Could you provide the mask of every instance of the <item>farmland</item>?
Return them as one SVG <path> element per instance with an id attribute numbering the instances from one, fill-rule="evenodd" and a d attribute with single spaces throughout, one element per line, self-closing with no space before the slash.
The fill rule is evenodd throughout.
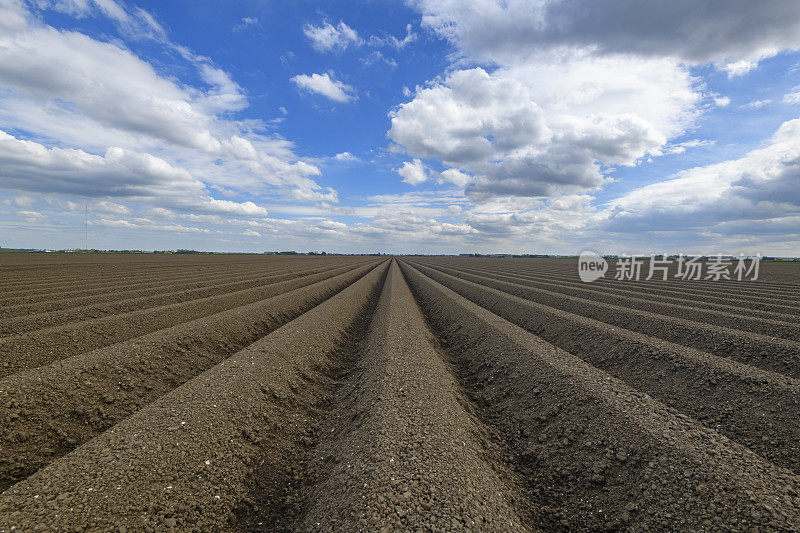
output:
<path id="1" fill-rule="evenodd" d="M 518 531 L 557 530 L 799 530 L 800 523 L 800 264 L 762 264 L 758 281 L 614 281 L 610 277 L 586 284 L 578 279 L 575 260 L 435 257 L 20 254 L 0 254 L 0 491 L 0 531 L 43 529 L 50 530 L 290 530 L 332 531 L 397 529 Z"/>

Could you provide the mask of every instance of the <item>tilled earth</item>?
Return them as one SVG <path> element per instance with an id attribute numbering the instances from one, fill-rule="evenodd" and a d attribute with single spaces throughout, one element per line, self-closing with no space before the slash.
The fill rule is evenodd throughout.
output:
<path id="1" fill-rule="evenodd" d="M 0 531 L 453 531 L 687 530 L 800 531 L 800 264 L 762 264 L 759 281 L 578 281 L 574 260 L 421 257 L 207 256 L 0 254 L 0 491 Z"/>

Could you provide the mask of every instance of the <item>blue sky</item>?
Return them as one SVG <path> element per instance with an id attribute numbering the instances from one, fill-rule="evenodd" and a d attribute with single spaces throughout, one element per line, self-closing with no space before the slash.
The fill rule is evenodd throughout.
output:
<path id="1" fill-rule="evenodd" d="M 124 2 L 116 0 L 0 0 L 0 246 L 70 248 L 84 245 L 84 214 L 87 209 L 91 247 L 152 249 L 191 248 L 226 251 L 317 250 L 348 252 L 474 252 L 575 253 L 588 247 L 607 253 L 756 253 L 800 256 L 800 30 L 800 9 L 796 2 L 777 0 L 757 6 L 745 1 L 643 2 L 623 10 L 617 1 L 414 0 L 347 2 Z"/>

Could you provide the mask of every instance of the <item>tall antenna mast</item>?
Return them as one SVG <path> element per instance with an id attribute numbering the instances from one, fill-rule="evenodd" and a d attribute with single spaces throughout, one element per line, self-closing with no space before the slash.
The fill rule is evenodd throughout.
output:
<path id="1" fill-rule="evenodd" d="M 85 250 L 88 251 L 88 202 L 85 202 Z"/>

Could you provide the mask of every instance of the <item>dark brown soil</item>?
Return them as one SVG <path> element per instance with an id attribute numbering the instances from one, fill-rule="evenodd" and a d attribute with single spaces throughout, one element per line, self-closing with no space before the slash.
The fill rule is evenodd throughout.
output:
<path id="1" fill-rule="evenodd" d="M 0 263 L 0 393 L 0 526 L 0 532 L 37 530 L 148 531 L 393 531 L 800 530 L 800 264 L 763 263 L 757 282 L 578 281 L 575 260 L 338 257 L 1 254 Z"/>
<path id="2" fill-rule="evenodd" d="M 21 333 L 0 338 L 0 377 L 46 364 L 95 349 L 117 343 L 209 315 L 260 301 L 285 292 L 314 283 L 352 269 L 354 264 L 297 277 L 286 281 L 280 281 L 237 291 L 123 313 Z"/>
<path id="3" fill-rule="evenodd" d="M 687 318 L 665 315 L 626 306 L 599 302 L 594 300 L 508 282 L 485 276 L 477 276 L 439 265 L 438 270 L 531 301 L 573 313 L 672 342 L 689 346 L 721 356 L 734 358 L 744 363 L 800 378 L 800 342 L 777 337 L 768 332 L 783 329 L 770 325 L 764 333 L 756 333 L 724 326 L 708 324 Z"/>

